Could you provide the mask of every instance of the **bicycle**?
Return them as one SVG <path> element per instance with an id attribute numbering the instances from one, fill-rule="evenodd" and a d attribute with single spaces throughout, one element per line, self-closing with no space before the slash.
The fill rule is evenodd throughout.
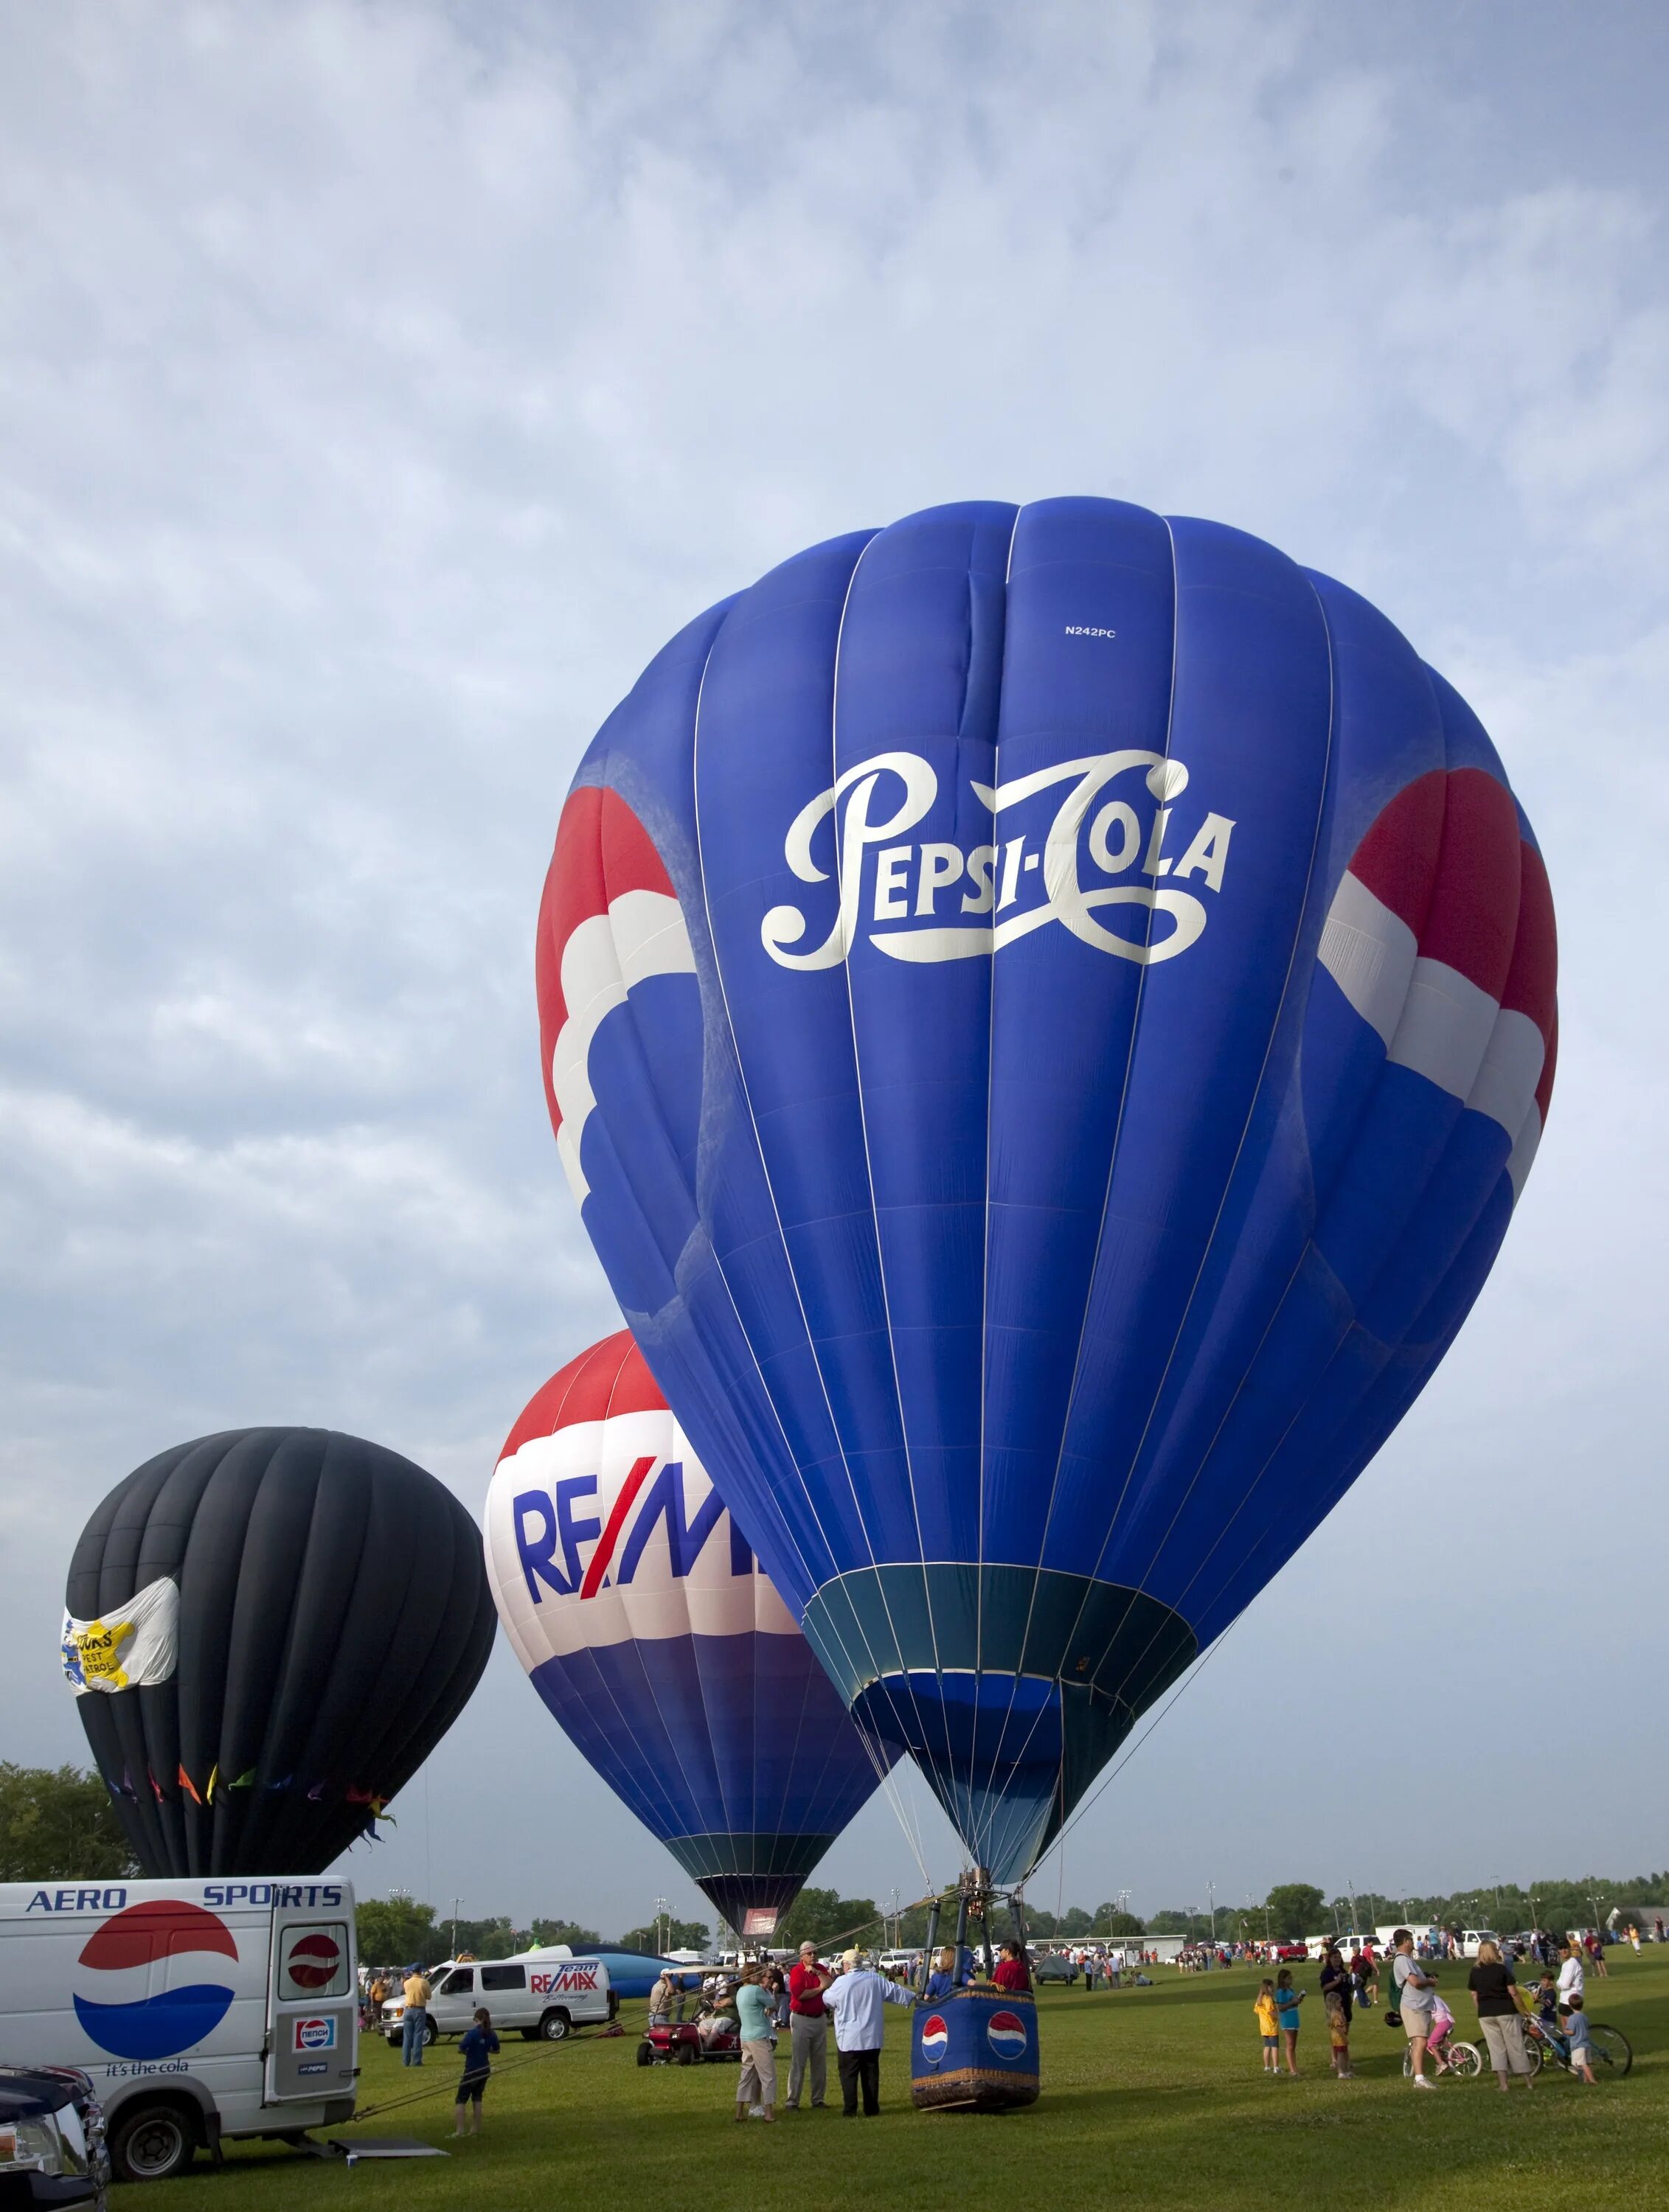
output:
<path id="1" fill-rule="evenodd" d="M 1476 2080 L 1484 2069 L 1483 2052 L 1473 2044 L 1450 2039 L 1443 2046 L 1441 2071 L 1465 2080 Z M 1403 2061 L 1404 2078 L 1412 2077 L 1411 2053 L 1405 2050 Z"/>
<path id="2" fill-rule="evenodd" d="M 1623 2079 L 1632 2069 L 1633 2055 L 1631 2045 L 1620 2030 L 1604 2023 L 1590 2022 L 1589 2028 L 1591 2063 L 1596 2081 L 1605 2078 Z M 1532 2014 L 1525 2016 L 1523 2041 L 1533 2074 L 1550 2063 L 1571 2071 L 1568 2040 L 1556 2027 Z"/>

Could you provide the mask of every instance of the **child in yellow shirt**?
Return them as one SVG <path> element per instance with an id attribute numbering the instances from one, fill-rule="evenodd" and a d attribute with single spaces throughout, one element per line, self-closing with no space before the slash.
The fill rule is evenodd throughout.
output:
<path id="1" fill-rule="evenodd" d="M 1279 2075 L 1279 2040 L 1277 2012 L 1275 1999 L 1275 1985 L 1272 1979 L 1264 1978 L 1260 1984 L 1253 2008 L 1262 2040 L 1264 2071 L 1272 2077 Z"/>

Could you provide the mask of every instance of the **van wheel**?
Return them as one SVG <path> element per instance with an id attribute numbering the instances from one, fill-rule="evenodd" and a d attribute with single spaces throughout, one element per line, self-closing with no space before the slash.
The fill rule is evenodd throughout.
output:
<path id="1" fill-rule="evenodd" d="M 168 2179 L 184 2172 L 191 2164 L 196 2145 L 196 2131 L 188 2118 L 176 2106 L 167 2104 L 145 2104 L 123 2111 L 114 2124 L 111 2142 L 111 2157 L 119 2179 L 133 2182 Z"/>
<path id="2" fill-rule="evenodd" d="M 430 2016 L 425 2019 L 423 2039 L 425 2048 L 432 2048 L 439 2040 L 439 2032 L 434 2018 Z"/>
<path id="3" fill-rule="evenodd" d="M 568 2012 L 561 2008 L 553 2008 L 545 2013 L 540 2021 L 539 2033 L 544 2039 L 555 2042 L 565 2039 L 570 2033 L 571 2021 Z"/>

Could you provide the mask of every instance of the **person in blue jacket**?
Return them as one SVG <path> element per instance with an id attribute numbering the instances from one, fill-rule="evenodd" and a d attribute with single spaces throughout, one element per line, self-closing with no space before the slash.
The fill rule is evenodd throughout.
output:
<path id="1" fill-rule="evenodd" d="M 464 2124 L 466 2106 L 472 2111 L 472 2132 L 481 2131 L 482 2100 L 490 2071 L 490 2057 L 500 2051 L 500 2039 L 491 2026 L 490 2012 L 484 2007 L 475 2011 L 472 2025 L 460 2039 L 460 2051 L 464 2069 L 455 2099 L 454 2135 L 460 2136 L 466 2132 Z"/>

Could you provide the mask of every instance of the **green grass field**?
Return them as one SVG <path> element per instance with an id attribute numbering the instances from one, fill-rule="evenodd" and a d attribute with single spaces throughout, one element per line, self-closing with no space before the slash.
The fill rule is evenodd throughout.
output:
<path id="1" fill-rule="evenodd" d="M 1250 2007 L 1258 1976 L 1249 1969 L 1185 1978 L 1161 1967 L 1153 1989 L 1111 1992 L 1045 1990 L 1040 2005 L 1044 2094 L 1036 2107 L 1008 2116 L 917 2114 L 909 2105 L 908 2014 L 890 2010 L 880 2119 L 844 2123 L 838 2106 L 741 2128 L 734 2124 L 734 2066 L 640 2069 L 633 2061 L 642 2004 L 624 2007 L 624 2038 L 581 2038 L 550 2050 L 509 2039 L 490 2090 L 482 2137 L 453 2142 L 450 2095 L 460 2071 L 450 2044 L 431 2052 L 420 2076 L 377 2039 L 362 2043 L 362 2103 L 368 2107 L 423 2087 L 431 2096 L 345 2133 L 413 2136 L 447 2148 L 448 2159 L 346 2166 L 304 2159 L 277 2145 L 233 2146 L 218 2172 L 202 2156 L 186 2179 L 116 2195 L 144 2212 L 288 2212 L 352 2205 L 371 2212 L 479 2202 L 503 2212 L 547 2208 L 788 2203 L 789 2190 L 846 2212 L 914 2201 L 933 2211 L 955 2197 L 1026 2209 L 1101 2203 L 1112 2197 L 1187 2212 L 1286 2201 L 1374 2212 L 1415 2206 L 1644 2212 L 1669 2201 L 1669 1959 L 1648 1953 L 1591 1983 L 1590 2015 L 1623 2028 L 1636 2053 L 1629 2079 L 1587 2089 L 1559 2072 L 1501 2098 L 1491 2076 L 1417 2095 L 1401 2077 L 1403 2041 L 1376 2014 L 1355 2024 L 1355 2081 L 1332 2079 L 1319 2018 L 1300 2037 L 1301 2081 L 1264 2081 Z M 1464 1968 L 1444 1974 L 1465 2035 Z"/>

